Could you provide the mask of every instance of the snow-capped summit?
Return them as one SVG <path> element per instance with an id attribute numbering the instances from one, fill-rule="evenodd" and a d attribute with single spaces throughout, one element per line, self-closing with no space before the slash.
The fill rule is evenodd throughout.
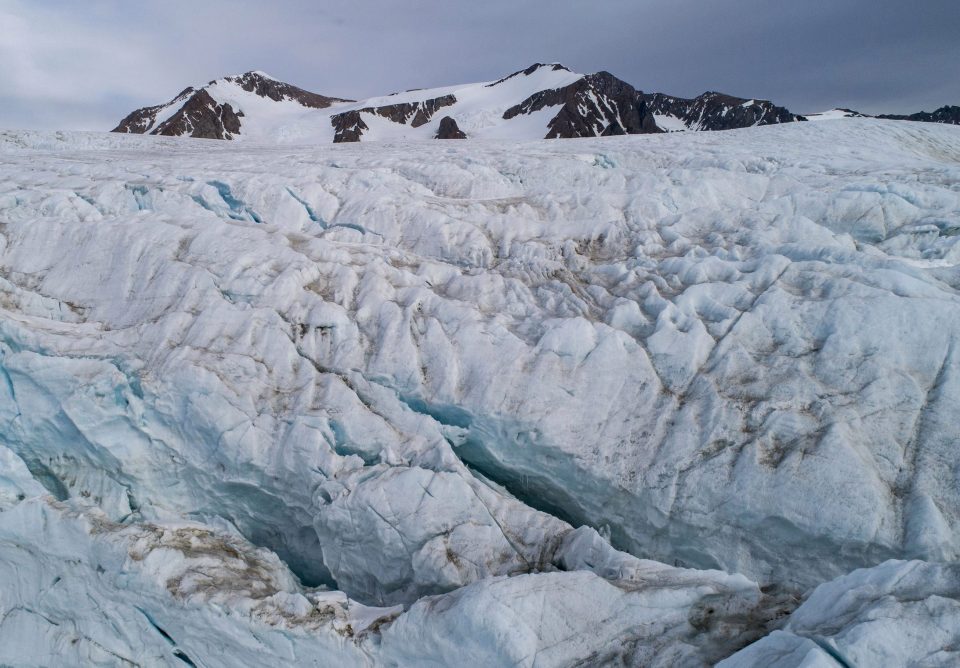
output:
<path id="1" fill-rule="evenodd" d="M 214 80 L 198 90 L 189 86 L 168 103 L 136 110 L 123 119 L 113 131 L 118 132 L 220 139 L 231 139 L 240 134 L 248 134 L 264 124 L 274 127 L 293 121 L 307 110 L 323 109 L 348 100 L 319 95 L 280 81 L 261 71 L 251 71 L 246 73 Z"/>
<path id="2" fill-rule="evenodd" d="M 715 131 L 811 120 L 868 116 L 843 108 L 803 117 L 767 100 L 740 98 L 711 90 L 691 100 L 660 93 L 644 93 L 606 71 L 582 75 L 558 63 L 537 63 L 496 80 L 432 88 L 420 88 L 354 101 L 310 92 L 258 71 L 220 78 L 200 88 L 188 87 L 166 104 L 137 109 L 122 120 L 113 132 L 223 139 L 243 138 L 275 143 L 333 143 L 376 140 L 487 139 L 532 140 L 546 138 L 570 138 L 682 131 Z M 960 107 L 944 107 L 934 112 L 900 116 L 882 115 L 878 118 L 960 124 Z"/>
<path id="3" fill-rule="evenodd" d="M 606 71 L 589 74 L 577 73 L 559 63 L 537 63 L 492 81 L 411 90 L 354 101 L 311 93 L 258 71 L 218 79 L 199 89 L 188 88 L 167 104 L 135 110 L 114 129 L 119 132 L 229 139 L 241 137 L 265 141 L 320 143 L 383 140 L 427 140 L 437 138 L 510 139 L 574 138 L 684 130 L 723 130 L 798 121 L 804 118 L 766 100 L 739 98 L 711 91 L 691 100 L 658 93 L 646 94 Z"/>
<path id="4" fill-rule="evenodd" d="M 241 137 L 273 141 L 342 142 L 378 140 L 450 138 L 493 138 L 532 139 L 562 137 L 582 137 L 659 131 L 647 110 L 640 92 L 607 72 L 588 75 L 578 74 L 558 63 L 537 63 L 494 81 L 406 91 L 355 102 L 308 92 L 258 71 L 218 79 L 199 89 L 189 88 L 166 104 L 134 111 L 114 129 L 120 132 L 226 139 Z"/>
<path id="5" fill-rule="evenodd" d="M 628 84 L 605 72 L 587 75 L 576 73 L 558 63 L 538 63 L 495 81 L 412 91 L 371 99 L 352 105 L 330 117 L 335 129 L 334 142 L 402 138 L 406 139 L 429 138 L 439 135 L 441 118 L 449 117 L 466 137 L 526 139 L 587 137 L 604 135 L 658 132 L 639 92 Z"/>

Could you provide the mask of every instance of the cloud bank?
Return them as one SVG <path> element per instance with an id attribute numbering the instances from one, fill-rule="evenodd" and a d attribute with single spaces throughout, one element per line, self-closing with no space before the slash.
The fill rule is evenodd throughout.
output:
<path id="1" fill-rule="evenodd" d="M 161 4 L 101 0 L 80 3 L 57 0 L 0 0 L 0 127 L 107 129 L 134 107 L 164 102 L 186 86 L 255 68 L 319 93 L 358 98 L 402 89 L 492 79 L 536 61 L 559 61 L 578 71 L 608 70 L 644 90 L 692 96 L 709 89 L 772 100 L 802 114 L 842 105 L 870 112 L 910 112 L 960 101 L 960 80 L 955 71 L 960 57 L 960 4 L 953 0 L 902 3 L 885 0 L 812 0 L 802 3 L 737 0 L 709 4 L 692 0 L 489 0 L 481 3 L 458 0 L 332 0 L 322 3 L 282 0 L 269 4 L 240 0 L 169 0 Z"/>

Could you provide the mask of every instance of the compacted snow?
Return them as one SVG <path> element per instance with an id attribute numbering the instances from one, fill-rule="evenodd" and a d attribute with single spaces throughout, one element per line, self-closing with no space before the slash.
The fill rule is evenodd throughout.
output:
<path id="1" fill-rule="evenodd" d="M 726 132 L 558 141 L 289 146 L 90 133 L 0 133 L 0 664 L 23 665 L 707 665 L 942 665 L 958 660 L 960 515 L 955 407 L 960 399 L 960 131 L 952 126 L 846 119 Z"/>

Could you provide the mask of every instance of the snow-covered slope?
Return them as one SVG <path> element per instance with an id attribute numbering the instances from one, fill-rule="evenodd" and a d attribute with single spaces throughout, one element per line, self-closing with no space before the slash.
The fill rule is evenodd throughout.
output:
<path id="1" fill-rule="evenodd" d="M 353 102 L 316 95 L 280 82 L 259 71 L 217 80 L 198 90 L 189 88 L 166 105 L 136 110 L 113 131 L 223 139 L 240 138 L 281 142 L 313 142 L 318 143 L 378 140 L 408 140 L 442 138 L 482 138 L 538 139 L 546 137 L 581 137 L 658 131 L 647 113 L 640 93 L 608 73 L 585 75 L 575 73 L 558 64 L 537 64 L 496 81 L 411 91 Z"/>
<path id="2" fill-rule="evenodd" d="M 844 108 L 803 117 L 765 100 L 745 99 L 711 91 L 690 100 L 660 93 L 645 94 L 607 72 L 582 75 L 556 63 L 538 63 L 496 81 L 414 90 L 356 101 L 318 95 L 280 81 L 260 71 L 217 79 L 200 88 L 189 87 L 166 104 L 137 109 L 122 120 L 113 132 L 221 139 L 243 139 L 274 143 L 336 143 L 362 141 L 401 141 L 442 139 L 510 139 L 573 138 L 683 131 L 717 131 L 812 120 L 867 116 Z M 943 107 L 935 112 L 882 118 L 960 124 L 960 107 Z"/>
<path id="3" fill-rule="evenodd" d="M 582 142 L 458 142 L 298 147 L 90 133 L 0 133 L 0 569 L 0 662 L 14 665 L 152 663 L 211 665 L 565 665 L 623 661 L 628 665 L 705 665 L 725 658 L 771 632 L 811 587 L 893 557 L 953 562 L 960 553 L 960 490 L 955 483 L 955 407 L 960 397 L 955 335 L 960 329 L 960 130 L 947 126 L 849 118 L 845 123 L 799 123 L 744 131 L 590 139 Z M 873 608 L 865 603 L 832 623 L 818 593 L 781 636 L 791 652 L 805 633 L 860 627 Z M 925 629 L 927 610 L 908 587 L 897 591 L 906 624 Z M 956 596 L 931 570 L 921 597 Z M 953 629 L 957 611 L 941 607 L 939 628 Z M 854 575 L 840 589 L 878 591 Z"/>
<path id="4" fill-rule="evenodd" d="M 836 108 L 828 111 L 804 115 L 808 121 L 815 121 L 834 120 L 848 118 L 867 118 L 868 116 L 853 110 L 841 108 Z"/>

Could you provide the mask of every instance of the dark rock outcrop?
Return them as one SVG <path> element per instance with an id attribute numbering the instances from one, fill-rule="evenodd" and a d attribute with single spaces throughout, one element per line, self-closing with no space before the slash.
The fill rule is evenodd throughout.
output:
<path id="1" fill-rule="evenodd" d="M 845 108 L 838 108 L 838 111 L 844 112 L 844 117 L 866 118 L 870 117 L 866 114 L 864 114 L 854 110 Z"/>
<path id="2" fill-rule="evenodd" d="M 506 105 L 514 104 L 501 114 L 503 120 L 541 112 L 549 119 L 544 138 L 571 138 L 663 132 L 655 120 L 658 114 L 678 119 L 681 125 L 671 122 L 675 127 L 693 130 L 720 130 L 807 120 L 765 100 L 749 100 L 711 92 L 690 100 L 662 94 L 645 94 L 606 71 L 581 76 L 556 63 L 537 63 L 493 82 L 470 88 L 471 113 L 484 113 L 485 88 L 507 85 L 489 95 L 490 110 L 499 116 Z M 322 110 L 349 100 L 319 95 L 254 71 L 213 81 L 202 89 L 187 88 L 169 103 L 136 110 L 121 121 L 113 131 L 227 139 L 240 135 L 244 119 L 243 110 L 217 100 L 236 99 L 238 89 L 271 101 L 288 105 L 293 102 L 307 109 Z M 335 143 L 361 141 L 369 131 L 372 117 L 379 117 L 402 126 L 417 128 L 432 122 L 442 110 L 457 104 L 455 95 L 426 92 L 410 95 L 408 90 L 407 102 L 380 104 L 383 98 L 358 109 L 334 108 L 317 116 L 319 122 L 333 125 Z M 457 109 L 450 109 L 434 136 L 438 138 L 466 138 L 453 117 L 461 114 Z M 942 122 L 957 122 L 958 107 L 945 107 L 937 112 L 896 118 Z M 541 87 L 570 81 L 553 89 Z M 504 95 L 513 97 L 504 104 Z"/>
<path id="3" fill-rule="evenodd" d="M 235 134 L 240 134 L 242 112 L 237 112 L 228 103 L 220 104 L 215 101 L 206 90 L 202 89 L 193 94 L 178 111 L 155 128 L 150 134 L 168 136 L 189 136 L 195 138 L 222 139 L 232 139 Z"/>
<path id="4" fill-rule="evenodd" d="M 230 139 L 241 132 L 242 111 L 233 109 L 230 104 L 220 104 L 211 95 L 208 89 L 222 82 L 233 83 L 246 91 L 277 102 L 287 100 L 294 101 L 307 108 L 322 109 L 335 103 L 350 101 L 316 94 L 271 78 L 259 72 L 248 72 L 242 75 L 211 81 L 206 87 L 199 89 L 187 88 L 167 104 L 148 107 L 136 110 L 123 119 L 113 132 L 176 136 L 188 136 L 198 138 Z M 176 111 L 160 124 L 156 123 L 159 113 L 176 107 Z"/>
<path id="5" fill-rule="evenodd" d="M 330 119 L 335 131 L 333 143 L 359 142 L 364 132 L 369 128 L 363 120 L 359 110 L 353 110 L 332 116 Z"/>
<path id="6" fill-rule="evenodd" d="M 155 123 L 158 113 L 162 110 L 177 103 L 186 101 L 195 91 L 193 87 L 188 87 L 167 104 L 145 107 L 134 111 L 124 118 L 112 132 L 142 134 L 148 131 Z"/>
<path id="7" fill-rule="evenodd" d="M 648 94 L 644 97 L 650 111 L 655 114 L 671 116 L 680 119 L 690 130 L 705 130 L 710 131 L 734 129 L 757 126 L 802 121 L 806 119 L 768 101 L 740 98 L 716 92 L 708 92 L 692 99 L 674 97 L 660 93 Z"/>
<path id="8" fill-rule="evenodd" d="M 420 102 L 402 103 L 372 107 L 367 107 L 357 110 L 353 110 L 331 116 L 331 123 L 335 129 L 334 143 L 361 141 L 362 133 L 369 128 L 362 120 L 361 113 L 377 115 L 399 124 L 408 124 L 412 127 L 419 127 L 429 122 L 438 110 L 456 103 L 456 98 L 453 94 L 429 99 Z"/>
<path id="9" fill-rule="evenodd" d="M 234 77 L 225 77 L 226 81 L 235 83 L 245 90 L 275 101 L 293 100 L 305 107 L 319 109 L 328 107 L 335 103 L 352 101 L 339 98 L 329 97 L 310 92 L 300 88 L 274 79 L 259 72 L 248 72 L 242 75 Z M 211 85 L 217 82 L 213 81 Z"/>
<path id="10" fill-rule="evenodd" d="M 508 80 L 521 75 L 530 75 L 542 68 L 548 68 L 553 71 L 571 71 L 567 68 L 559 63 L 546 64 L 542 63 L 536 63 L 525 69 L 517 71 L 502 78 L 492 83 L 486 85 L 486 87 L 494 87 Z"/>
<path id="11" fill-rule="evenodd" d="M 659 131 L 645 103 L 643 94 L 608 72 L 601 72 L 587 75 L 567 86 L 535 93 L 519 104 L 507 109 L 503 115 L 504 120 L 520 115 L 533 113 L 549 107 L 560 107 L 559 111 L 548 124 L 547 139 L 654 133 Z"/>
<path id="12" fill-rule="evenodd" d="M 135 110 L 125 117 L 120 122 L 111 132 L 143 134 L 153 126 L 157 115 L 166 105 L 155 105 L 157 106 L 146 107 Z"/>
<path id="13" fill-rule="evenodd" d="M 438 109 L 456 104 L 456 97 L 452 94 L 413 103 L 401 103 L 376 107 L 369 107 L 359 110 L 365 112 L 375 114 L 397 123 L 411 125 L 411 127 L 419 127 L 429 122 Z"/>
<path id="14" fill-rule="evenodd" d="M 451 116 L 446 116 L 441 119 L 437 133 L 435 136 L 436 139 L 466 139 L 467 135 L 461 131 L 456 122 Z"/>
<path id="15" fill-rule="evenodd" d="M 902 120 L 960 125 L 960 106 L 948 106 L 950 105 L 939 108 L 933 112 L 920 112 L 908 115 L 880 115 L 876 118 L 892 120 Z"/>

